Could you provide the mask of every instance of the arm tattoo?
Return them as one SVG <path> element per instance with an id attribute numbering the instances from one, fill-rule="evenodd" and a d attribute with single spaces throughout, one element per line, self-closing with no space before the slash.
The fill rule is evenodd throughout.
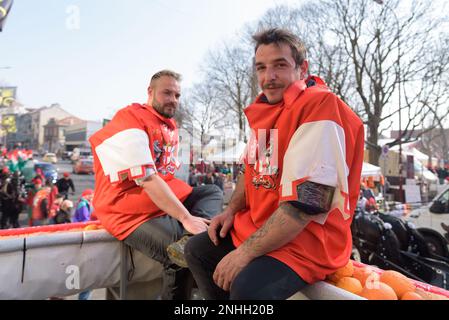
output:
<path id="1" fill-rule="evenodd" d="M 308 215 L 303 212 L 299 209 L 294 207 L 294 206 L 287 202 L 284 202 L 280 204 L 280 208 L 282 208 L 282 211 L 288 215 L 296 220 L 301 226 L 303 229 L 310 221 L 310 215 Z"/>
<path id="2" fill-rule="evenodd" d="M 242 245 L 245 252 L 253 252 L 259 254 L 263 254 L 267 253 L 262 251 L 264 246 L 262 239 L 267 235 L 270 230 L 275 229 L 283 229 L 286 225 L 291 224 L 291 220 L 287 218 L 289 216 L 295 219 L 299 223 L 298 233 L 304 229 L 310 221 L 310 217 L 291 205 L 287 202 L 282 202 L 279 207 L 269 218 L 260 229 L 259 229 L 248 238 Z"/>

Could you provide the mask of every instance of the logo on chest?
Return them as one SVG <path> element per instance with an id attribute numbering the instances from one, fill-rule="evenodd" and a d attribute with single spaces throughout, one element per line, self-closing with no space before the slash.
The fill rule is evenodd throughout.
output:
<path id="1" fill-rule="evenodd" d="M 257 135 L 253 134 L 250 139 L 247 158 L 251 176 L 251 182 L 256 189 L 260 188 L 277 190 L 279 184 L 278 147 L 278 133 L 276 129 L 271 129 L 267 138 L 267 130 L 259 129 Z"/>
<path id="2" fill-rule="evenodd" d="M 177 153 L 177 145 L 178 143 L 176 137 L 175 130 L 171 130 L 169 127 L 165 125 L 161 125 L 161 129 L 153 130 L 153 152 L 155 165 L 159 173 L 163 175 L 174 174 L 177 167 L 178 167 L 178 163 L 176 155 Z"/>

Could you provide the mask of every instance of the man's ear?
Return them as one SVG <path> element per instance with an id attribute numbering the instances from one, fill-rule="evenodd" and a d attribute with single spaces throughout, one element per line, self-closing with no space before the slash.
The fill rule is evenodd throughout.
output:
<path id="1" fill-rule="evenodd" d="M 308 75 L 308 71 L 309 65 L 308 60 L 304 60 L 302 64 L 299 67 L 300 79 L 306 79 Z"/>
<path id="2" fill-rule="evenodd" d="M 147 90 L 148 94 L 148 104 L 149 104 L 153 101 L 154 95 L 154 87 L 153 89 L 150 85 L 150 88 L 149 86 Z"/>

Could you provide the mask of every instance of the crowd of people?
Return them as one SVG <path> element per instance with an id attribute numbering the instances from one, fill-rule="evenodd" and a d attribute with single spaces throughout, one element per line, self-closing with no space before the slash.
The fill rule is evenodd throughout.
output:
<path id="1" fill-rule="evenodd" d="M 92 203 L 93 189 L 85 189 L 75 205 L 69 198 L 69 194 L 75 195 L 75 186 L 69 172 L 64 172 L 62 177 L 53 184 L 53 178 L 45 175 L 41 168 L 34 167 L 33 151 L 17 148 L 9 150 L 0 145 L 1 160 L 0 169 L 0 209 L 1 213 L 0 228 L 5 229 L 29 226 L 37 226 L 75 222 L 83 222 L 89 220 L 93 211 Z M 28 223 L 20 225 L 19 215 L 23 212 L 28 212 Z"/>
<path id="2" fill-rule="evenodd" d="M 363 212 L 371 213 L 377 210 L 378 206 L 375 195 L 372 189 L 362 184 L 360 189 L 358 202 L 357 203 L 357 209 Z"/>
<path id="3" fill-rule="evenodd" d="M 188 182 L 190 186 L 195 187 L 202 185 L 217 185 L 223 192 L 224 188 L 225 181 L 235 181 L 230 167 L 226 164 L 207 163 L 202 160 L 199 164 L 195 165 L 191 165 L 189 169 L 189 175 Z"/>

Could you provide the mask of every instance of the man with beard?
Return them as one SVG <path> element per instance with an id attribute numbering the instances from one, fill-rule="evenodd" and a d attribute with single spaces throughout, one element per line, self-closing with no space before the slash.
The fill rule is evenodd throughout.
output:
<path id="1" fill-rule="evenodd" d="M 179 141 L 177 126 L 173 117 L 179 105 L 181 75 L 169 70 L 163 70 L 153 75 L 148 90 L 148 100 L 146 104 L 135 103 L 119 111 L 109 123 L 90 138 L 94 159 L 96 184 L 93 205 L 96 216 L 102 224 L 113 236 L 161 263 L 163 267 L 163 278 L 162 299 L 189 299 L 193 281 L 189 269 L 178 266 L 179 262 L 168 254 L 167 248 L 188 233 L 195 234 L 206 231 L 211 217 L 221 211 L 223 202 L 221 190 L 216 186 L 202 186 L 193 188 L 186 183 L 174 177 L 175 171 L 180 165 L 177 158 Z"/>
<path id="2" fill-rule="evenodd" d="M 265 299 L 286 299 L 309 284 L 322 280 L 348 262 L 352 248 L 350 225 L 359 193 L 364 144 L 364 124 L 345 103 L 329 90 L 321 79 L 308 75 L 308 64 L 305 46 L 297 36 L 288 30 L 270 28 L 255 35 L 255 63 L 257 79 L 262 92 L 245 111 L 252 133 L 243 159 L 244 166 L 229 204 L 223 212 L 212 219 L 208 232 L 196 235 L 187 242 L 185 249 L 186 259 L 200 290 L 206 299 L 231 299 L 242 300 Z"/>

